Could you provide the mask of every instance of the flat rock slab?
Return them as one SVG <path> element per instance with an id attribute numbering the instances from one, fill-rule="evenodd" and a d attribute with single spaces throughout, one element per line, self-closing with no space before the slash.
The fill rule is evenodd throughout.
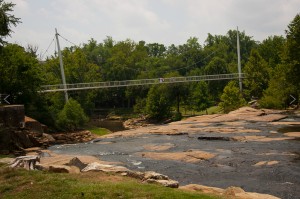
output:
<path id="1" fill-rule="evenodd" d="M 167 153 L 155 152 L 151 152 L 137 153 L 137 155 L 139 155 L 145 158 L 149 158 L 157 160 L 173 160 L 191 163 L 195 163 L 199 162 L 203 160 L 207 160 L 212 158 L 215 157 L 215 154 L 210 153 L 202 151 L 192 150 L 190 150 L 186 152 L 179 152 Z"/>
<path id="2" fill-rule="evenodd" d="M 179 189 L 185 190 L 198 192 L 203 193 L 216 195 L 225 197 L 226 198 L 246 199 L 280 199 L 280 198 L 267 194 L 262 194 L 250 192 L 246 192 L 242 189 L 239 187 L 230 187 L 226 189 L 224 189 L 213 187 L 206 186 L 194 184 L 190 184 L 185 186 L 180 186 Z"/>
<path id="3" fill-rule="evenodd" d="M 128 169 L 124 167 L 120 166 L 112 165 L 102 164 L 95 162 L 88 164 L 85 168 L 81 170 L 82 172 L 95 171 L 112 172 L 120 173 L 126 171 L 128 171 Z"/>
<path id="4" fill-rule="evenodd" d="M 164 151 L 172 148 L 176 146 L 175 145 L 171 143 L 167 143 L 163 144 L 150 144 L 142 146 L 144 147 L 144 149 L 152 151 Z"/>
<path id="5" fill-rule="evenodd" d="M 300 132 L 288 132 L 283 135 L 290 137 L 299 138 L 300 136 Z"/>
<path id="6" fill-rule="evenodd" d="M 145 171 L 151 170 L 168 176 L 182 185 L 191 184 L 201 184 L 207 186 L 224 188 L 232 186 L 242 187 L 247 192 L 256 192 L 273 195 L 281 198 L 298 199 L 300 194 L 300 147 L 297 127 L 300 123 L 300 117 L 274 110 L 258 110 L 246 107 L 227 114 L 206 115 L 188 118 L 184 120 L 167 124 L 146 127 L 109 134 L 94 142 L 65 146 L 54 146 L 49 148 L 57 153 L 79 155 L 93 155 L 103 161 L 123 163 L 121 165 L 135 172 L 127 172 L 129 176 L 136 176 L 139 180 Z M 226 194 L 238 193 L 229 188 Z M 264 195 L 265 199 L 269 195 Z"/>
<path id="7" fill-rule="evenodd" d="M 98 158 L 94 156 L 84 155 L 79 155 L 73 156 L 75 155 L 57 154 L 52 152 L 48 150 L 43 150 L 43 152 L 46 152 L 50 154 L 50 156 L 40 158 L 40 164 L 45 165 L 43 166 L 58 165 L 68 165 L 74 158 L 75 157 L 79 159 L 82 163 L 87 164 L 91 163 L 96 162 L 100 164 L 112 164 L 110 165 L 118 164 L 118 162 L 114 162 L 102 161 Z"/>
<path id="8" fill-rule="evenodd" d="M 270 166 L 275 165 L 279 163 L 278 161 L 261 161 L 253 165 L 254 166 L 258 167 L 259 166 Z"/>

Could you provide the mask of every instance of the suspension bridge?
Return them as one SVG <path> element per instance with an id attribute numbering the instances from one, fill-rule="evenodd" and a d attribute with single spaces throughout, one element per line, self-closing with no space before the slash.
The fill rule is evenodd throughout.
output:
<path id="1" fill-rule="evenodd" d="M 61 37 L 67 41 L 65 38 L 58 34 L 57 30 L 55 28 L 55 37 L 57 42 L 57 46 L 60 64 L 61 73 L 62 79 L 62 84 L 50 85 L 46 85 L 42 86 L 40 91 L 41 93 L 58 92 L 65 92 L 65 100 L 68 101 L 68 96 L 67 92 L 70 91 L 97 89 L 105 88 L 122 87 L 137 86 L 159 84 L 184 83 L 187 82 L 210 81 L 222 80 L 239 79 L 240 90 L 242 90 L 242 78 L 244 78 L 244 74 L 241 71 L 240 57 L 239 46 L 239 35 L 237 30 L 237 37 L 238 59 L 238 73 L 208 75 L 196 76 L 179 77 L 161 78 L 145 79 L 129 80 L 117 81 L 97 82 L 83 83 L 67 84 L 66 81 L 64 71 L 62 58 L 59 41 L 58 37 Z M 54 38 L 46 51 L 46 53 L 53 42 Z"/>
<path id="2" fill-rule="evenodd" d="M 130 80 L 118 81 L 96 82 L 85 83 L 67 84 L 45 85 L 41 87 L 41 91 L 39 91 L 43 93 L 52 92 L 71 91 L 82 90 L 98 89 L 105 88 L 120 87 L 139 86 L 146 85 L 161 84 L 182 83 L 187 82 L 210 81 L 222 80 L 239 79 L 244 77 L 244 73 L 233 73 L 229 74 L 224 74 L 210 75 L 196 76 L 178 77 L 162 78 L 144 79 Z"/>

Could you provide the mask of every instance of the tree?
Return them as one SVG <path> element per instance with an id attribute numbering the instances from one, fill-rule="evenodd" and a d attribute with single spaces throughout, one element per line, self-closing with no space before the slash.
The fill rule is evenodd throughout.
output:
<path id="1" fill-rule="evenodd" d="M 245 89 L 244 91 L 249 100 L 252 96 L 256 97 L 261 98 L 264 90 L 268 87 L 268 83 L 270 74 L 270 70 L 271 70 L 268 64 L 260 55 L 257 50 L 252 50 L 250 56 L 250 57 L 244 68 L 245 77 L 244 81 Z"/>
<path id="2" fill-rule="evenodd" d="M 148 53 L 149 56 L 154 57 L 160 57 L 164 56 L 164 54 L 166 51 L 166 47 L 162 44 L 154 43 L 150 43 L 152 44 L 147 44 L 146 46 Z"/>
<path id="3" fill-rule="evenodd" d="M 206 75 L 227 74 L 228 73 L 228 69 L 225 60 L 218 57 L 214 57 L 205 68 L 204 71 Z M 227 82 L 228 81 L 222 80 L 220 81 L 212 81 L 208 82 L 208 86 L 209 92 L 215 100 L 218 100 Z"/>
<path id="4" fill-rule="evenodd" d="M 8 44 L 2 48 L 0 59 L 0 72 L 1 76 L 0 81 L 0 93 L 10 94 L 11 103 L 22 103 L 26 105 L 31 102 L 40 86 L 42 82 L 42 72 L 39 64 L 37 59 L 29 53 L 24 50 L 24 48 L 16 44 Z"/>
<path id="5" fill-rule="evenodd" d="M 7 42 L 3 39 L 5 39 L 5 37 L 10 36 L 11 32 L 12 32 L 11 27 L 12 25 L 15 26 L 19 23 L 20 23 L 20 19 L 9 13 L 13 11 L 13 7 L 16 5 L 12 3 L 7 3 L 3 1 L 5 0 L 0 0 L 0 47 L 4 45 Z"/>
<path id="6" fill-rule="evenodd" d="M 207 83 L 206 83 L 202 81 L 201 82 L 193 83 L 190 87 L 190 94 L 188 98 L 187 99 L 188 106 L 189 106 L 191 110 L 200 111 L 206 110 L 211 104 L 211 102 L 209 98 L 208 87 Z"/>
<path id="7" fill-rule="evenodd" d="M 80 127 L 81 127 L 88 121 L 88 117 L 85 114 L 79 103 L 75 100 L 71 98 L 70 98 L 66 104 L 65 104 L 63 109 L 59 113 L 57 119 L 57 123 L 58 127 L 64 130 L 76 130 Z"/>
<path id="8" fill-rule="evenodd" d="M 223 101 L 219 103 L 220 108 L 226 113 L 227 113 L 240 107 L 246 104 L 246 102 L 244 98 L 242 96 L 239 90 L 239 88 L 236 81 L 230 81 L 224 89 L 223 93 L 221 96 L 221 101 Z"/>
<path id="9" fill-rule="evenodd" d="M 169 95 L 167 87 L 164 85 L 153 85 L 150 89 L 147 97 L 146 104 L 146 112 L 150 118 L 159 121 L 163 119 L 168 118 L 171 114 L 171 99 Z"/>
<path id="10" fill-rule="evenodd" d="M 198 40 L 198 38 L 194 37 L 190 37 L 185 44 L 181 45 L 178 47 L 179 49 L 180 56 L 182 60 L 183 63 L 185 63 L 185 70 L 193 68 L 195 68 L 203 66 L 202 47 L 199 43 Z"/>
<path id="11" fill-rule="evenodd" d="M 173 83 L 171 84 L 163 85 L 167 87 L 167 92 L 169 93 L 170 97 L 169 101 L 175 105 L 177 114 L 179 115 L 180 113 L 180 106 L 181 98 L 185 98 L 184 97 L 186 94 L 188 89 L 185 86 L 185 85 L 178 83 Z M 177 71 L 175 72 L 171 72 L 165 75 L 164 77 L 167 78 L 178 77 L 180 76 L 178 72 Z"/>
<path id="12" fill-rule="evenodd" d="M 266 108 L 275 108 L 280 109 L 285 108 L 288 106 L 291 94 L 296 97 L 297 91 L 296 86 L 289 81 L 287 80 L 289 79 L 287 71 L 287 69 L 291 67 L 287 64 L 279 64 L 274 70 L 273 74 L 269 82 L 269 87 L 263 92 L 263 96 L 262 98 L 259 102 L 260 106 Z"/>
<path id="13" fill-rule="evenodd" d="M 300 16 L 298 13 L 288 26 L 288 30 L 286 30 L 286 44 L 284 47 L 282 55 L 282 63 L 276 66 L 272 75 L 269 85 L 268 89 L 264 93 L 264 95 L 260 103 L 262 107 L 271 108 L 286 108 L 291 100 L 289 95 L 292 95 L 297 98 L 299 104 L 300 88 L 300 41 Z"/>
<path id="14" fill-rule="evenodd" d="M 264 60 L 268 62 L 269 66 L 273 69 L 279 64 L 282 62 L 282 54 L 286 43 L 286 39 L 282 36 L 269 36 L 267 39 L 263 40 L 263 41 L 260 45 L 259 43 L 258 51 L 261 56 Z"/>
<path id="15" fill-rule="evenodd" d="M 287 50 L 287 59 L 286 61 L 291 64 L 291 68 L 289 71 L 289 81 L 297 86 L 298 92 L 300 96 L 300 14 L 297 14 L 293 20 L 288 26 L 288 30 L 286 30 L 287 44 L 286 46 Z"/>

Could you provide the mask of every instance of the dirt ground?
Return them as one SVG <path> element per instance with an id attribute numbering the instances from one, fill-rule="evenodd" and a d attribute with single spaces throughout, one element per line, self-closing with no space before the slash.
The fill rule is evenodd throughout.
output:
<path id="1" fill-rule="evenodd" d="M 233 186 L 240 187 L 246 191 L 270 194 L 281 198 L 292 199 L 300 198 L 300 147 L 299 143 L 300 127 L 300 115 L 296 113 L 290 113 L 274 110 L 259 110 L 245 107 L 225 115 L 208 115 L 189 118 L 181 121 L 163 125 L 143 127 L 138 129 L 118 132 L 111 134 L 87 143 L 68 145 L 56 145 L 48 149 L 56 153 L 78 155 L 92 155 L 103 161 L 118 162 L 122 165 L 132 170 L 143 171 L 155 171 L 166 175 L 175 180 L 179 181 L 180 185 L 196 184 L 222 188 Z"/>

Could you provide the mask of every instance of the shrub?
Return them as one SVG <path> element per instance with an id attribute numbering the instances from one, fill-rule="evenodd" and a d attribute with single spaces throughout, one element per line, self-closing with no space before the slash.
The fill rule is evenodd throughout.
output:
<path id="1" fill-rule="evenodd" d="M 155 120 L 160 121 L 171 116 L 171 100 L 166 86 L 164 85 L 155 85 L 151 87 L 147 97 L 146 104 L 146 111 L 148 115 L 150 118 Z"/>
<path id="2" fill-rule="evenodd" d="M 219 104 L 220 108 L 225 112 L 223 113 L 227 113 L 240 107 L 246 104 L 246 102 L 244 98 L 243 98 L 235 81 L 232 81 L 228 83 L 228 84 L 224 89 L 223 93 L 221 97 L 222 102 Z"/>
<path id="3" fill-rule="evenodd" d="M 75 130 L 82 126 L 88 121 L 88 117 L 85 114 L 81 106 L 77 101 L 73 99 L 69 99 L 67 103 L 64 106 L 63 110 L 60 111 L 58 115 L 57 121 L 57 125 L 60 129 L 65 130 Z"/>

